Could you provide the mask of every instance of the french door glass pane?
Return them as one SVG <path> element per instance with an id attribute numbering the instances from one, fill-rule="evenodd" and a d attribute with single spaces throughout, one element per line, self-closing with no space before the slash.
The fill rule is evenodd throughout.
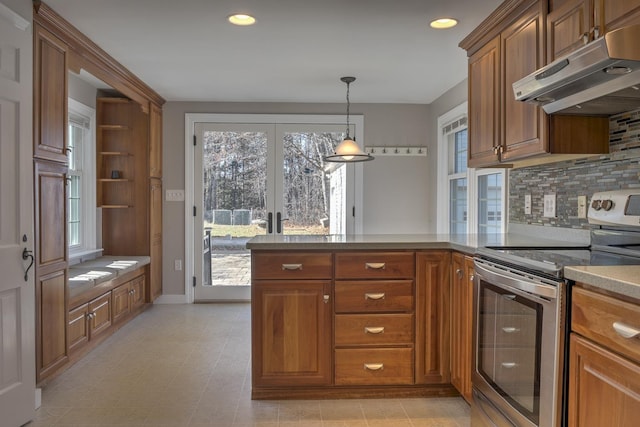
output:
<path id="1" fill-rule="evenodd" d="M 283 171 L 284 175 L 283 186 L 283 216 L 287 219 L 283 227 L 283 234 L 341 234 L 345 232 L 345 190 L 346 168 L 344 164 L 337 167 L 324 163 L 323 157 L 332 153 L 335 147 L 343 138 L 343 132 L 285 132 L 283 136 Z"/>
<path id="2" fill-rule="evenodd" d="M 466 233 L 467 229 L 467 178 L 451 179 L 450 182 L 450 234 L 462 233 Z"/>
<path id="3" fill-rule="evenodd" d="M 502 174 L 496 172 L 495 174 L 483 175 L 478 178 L 478 221 L 479 233 L 487 234 L 488 233 L 500 233 L 502 229 Z"/>
<path id="4" fill-rule="evenodd" d="M 205 131 L 203 135 L 203 185 L 204 195 L 203 204 L 205 236 L 205 245 L 209 247 L 210 264 L 206 258 L 204 268 L 206 273 L 203 282 L 205 286 L 227 285 L 234 286 L 250 286 L 249 262 L 250 252 L 245 247 L 246 242 L 255 235 L 266 234 L 266 207 L 267 135 L 261 132 Z"/>

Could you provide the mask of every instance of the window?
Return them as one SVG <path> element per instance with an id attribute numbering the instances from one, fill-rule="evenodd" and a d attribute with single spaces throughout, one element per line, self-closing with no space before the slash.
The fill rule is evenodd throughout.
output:
<path id="1" fill-rule="evenodd" d="M 95 110 L 69 98 L 68 107 L 68 138 L 67 145 L 69 149 L 68 210 L 68 241 L 70 257 L 81 255 L 96 250 L 96 244 L 95 155 L 95 135 L 93 130 L 95 121 Z"/>
<path id="2" fill-rule="evenodd" d="M 488 169 L 475 169 L 467 167 L 468 144 L 467 117 L 467 104 L 465 103 L 438 118 L 439 137 L 438 188 L 438 232 L 451 234 L 470 233 L 486 234 L 493 233 L 501 233 L 504 229 L 504 216 L 506 177 L 504 170 Z"/>

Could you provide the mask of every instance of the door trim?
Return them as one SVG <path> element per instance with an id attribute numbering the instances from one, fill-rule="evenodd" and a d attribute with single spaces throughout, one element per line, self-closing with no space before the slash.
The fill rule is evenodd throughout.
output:
<path id="1" fill-rule="evenodd" d="M 184 216 L 185 220 L 184 228 L 185 232 L 184 277 L 185 288 L 184 303 L 194 303 L 194 292 L 192 284 L 195 268 L 194 262 L 195 258 L 194 247 L 195 223 L 193 219 L 194 191 L 193 169 L 194 165 L 194 153 L 193 136 L 195 132 L 195 124 L 203 122 L 218 123 L 286 124 L 347 124 L 344 115 L 292 114 L 229 114 L 207 113 L 185 113 L 185 174 L 184 178 L 185 188 Z M 355 210 L 360 213 L 355 222 L 355 234 L 362 234 L 363 190 L 363 170 L 361 162 L 354 165 L 355 192 L 354 197 Z M 350 123 L 354 125 L 360 138 L 365 139 L 364 120 L 364 115 L 350 115 Z"/>

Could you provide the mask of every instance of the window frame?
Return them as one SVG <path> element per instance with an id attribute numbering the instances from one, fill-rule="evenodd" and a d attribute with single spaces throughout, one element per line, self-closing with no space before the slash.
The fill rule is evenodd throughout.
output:
<path id="1" fill-rule="evenodd" d="M 79 245 L 68 245 L 69 257 L 70 261 L 85 255 L 98 251 L 97 245 L 98 239 L 96 197 L 96 135 L 95 131 L 96 117 L 96 110 L 69 97 L 68 102 L 68 109 L 67 126 L 70 126 L 70 115 L 80 116 L 87 124 L 82 150 L 82 164 L 80 186 L 80 229 L 81 236 Z M 70 167 L 68 175 L 73 175 Z M 67 218 L 67 224 L 69 224 L 69 218 Z"/>
<path id="2" fill-rule="evenodd" d="M 467 177 L 467 221 L 466 234 L 479 234 L 478 209 L 479 205 L 478 194 L 479 177 L 498 173 L 502 175 L 502 186 L 501 190 L 502 204 L 502 216 L 500 221 L 502 233 L 506 232 L 507 203 L 508 171 L 502 168 L 488 168 L 476 169 L 467 166 L 467 173 L 449 174 L 449 167 L 450 163 L 448 135 L 443 132 L 444 128 L 464 117 L 468 117 L 468 105 L 466 101 L 438 117 L 437 121 L 438 141 L 437 200 L 437 232 L 441 234 L 450 234 L 450 202 L 449 197 L 451 179 Z M 468 119 L 467 124 L 459 130 L 468 129 Z"/>

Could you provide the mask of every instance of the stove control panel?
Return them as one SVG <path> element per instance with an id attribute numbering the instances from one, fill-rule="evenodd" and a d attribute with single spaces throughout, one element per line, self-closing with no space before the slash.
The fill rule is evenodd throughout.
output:
<path id="1" fill-rule="evenodd" d="M 621 226 L 640 226 L 640 189 L 632 190 L 617 190 L 605 192 L 594 193 L 589 204 L 588 216 L 588 220 L 590 224 Z"/>

